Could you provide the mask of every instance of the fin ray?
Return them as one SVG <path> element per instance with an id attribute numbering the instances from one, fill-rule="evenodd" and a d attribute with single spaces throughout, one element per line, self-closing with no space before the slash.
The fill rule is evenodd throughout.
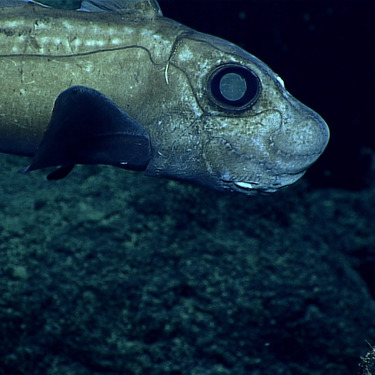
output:
<path id="1" fill-rule="evenodd" d="M 28 3 L 34 4 L 45 7 L 49 7 L 47 5 L 40 3 L 36 1 L 30 0 L 0 0 L 0 8 L 15 7 L 23 6 L 27 4 Z"/>
<path id="2" fill-rule="evenodd" d="M 102 12 L 125 11 L 131 11 L 150 12 L 156 15 L 162 15 L 159 5 L 156 0 L 84 0 L 78 10 L 86 12 Z"/>

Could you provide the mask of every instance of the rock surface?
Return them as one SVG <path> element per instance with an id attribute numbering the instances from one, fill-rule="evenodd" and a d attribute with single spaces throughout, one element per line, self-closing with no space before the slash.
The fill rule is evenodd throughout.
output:
<path id="1" fill-rule="evenodd" d="M 0 159 L 0 206 L 0 263 L 2 268 L 0 286 L 0 333 L 2 340 L 0 352 L 1 374 L 215 374 L 355 374 L 360 357 L 375 340 L 374 262 L 375 224 L 374 219 L 375 185 L 359 193 L 335 189 L 311 189 L 306 181 L 274 195 L 250 198 L 242 195 L 226 195 L 171 181 L 154 179 L 109 167 L 77 167 L 67 179 L 52 183 L 45 180 L 40 172 L 22 175 L 16 173 L 25 163 L 26 159 L 2 155 Z"/>

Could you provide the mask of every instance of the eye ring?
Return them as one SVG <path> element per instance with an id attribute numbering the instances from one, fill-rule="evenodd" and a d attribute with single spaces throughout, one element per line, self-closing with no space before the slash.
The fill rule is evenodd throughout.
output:
<path id="1" fill-rule="evenodd" d="M 255 103 L 259 96 L 260 90 L 260 80 L 251 70 L 244 66 L 237 64 L 225 64 L 219 66 L 211 73 L 207 82 L 207 90 L 209 97 L 213 103 L 220 107 L 220 109 L 240 112 L 248 109 Z"/>

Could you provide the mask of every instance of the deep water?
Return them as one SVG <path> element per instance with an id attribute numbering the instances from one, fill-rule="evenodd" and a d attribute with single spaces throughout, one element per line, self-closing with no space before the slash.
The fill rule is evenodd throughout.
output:
<path id="1" fill-rule="evenodd" d="M 235 42 L 267 63 L 283 78 L 292 94 L 323 116 L 331 128 L 331 141 L 325 153 L 298 184 L 271 195 L 251 197 L 238 194 L 225 194 L 179 182 L 145 177 L 140 173 L 101 166 L 77 166 L 66 179 L 54 182 L 46 181 L 44 170 L 23 175 L 16 172 L 29 163 L 27 158 L 0 154 L 0 374 L 139 375 L 356 375 L 360 360 L 375 343 L 375 141 L 372 112 L 375 100 L 373 35 L 375 31 L 375 8 L 371 2 L 339 2 L 207 1 L 163 0 L 159 4 L 166 15 L 194 28 Z M 73 7 L 77 4 L 67 0 L 53 3 Z"/>

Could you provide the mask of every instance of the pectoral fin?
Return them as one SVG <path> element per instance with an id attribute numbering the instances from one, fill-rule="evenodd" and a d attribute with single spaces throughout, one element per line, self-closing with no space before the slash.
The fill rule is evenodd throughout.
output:
<path id="1" fill-rule="evenodd" d="M 64 177 L 68 174 L 75 164 L 106 164 L 133 170 L 145 170 L 152 156 L 152 151 L 150 139 L 144 128 L 120 109 L 116 104 L 99 92 L 93 89 L 81 86 L 75 86 L 66 90 L 59 95 L 55 103 L 51 119 L 36 153 L 30 165 L 21 172 L 26 172 L 47 167 L 62 166 L 56 171 L 51 173 L 47 178 L 52 179 L 59 179 Z"/>

